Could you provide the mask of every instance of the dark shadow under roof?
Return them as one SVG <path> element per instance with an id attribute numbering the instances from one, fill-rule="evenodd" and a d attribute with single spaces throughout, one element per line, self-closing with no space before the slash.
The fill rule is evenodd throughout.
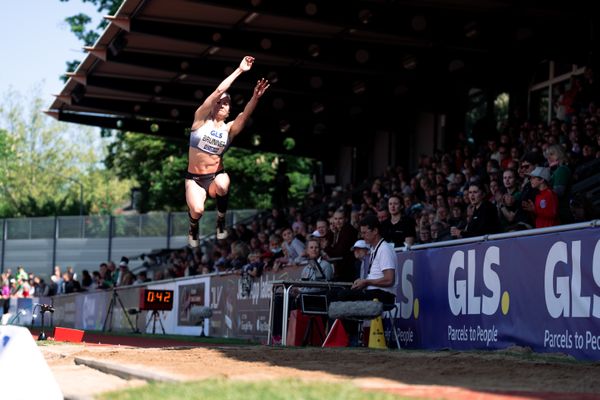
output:
<path id="1" fill-rule="evenodd" d="M 509 82 L 515 74 L 529 74 L 542 59 L 561 59 L 570 62 L 586 63 L 595 40 L 591 34 L 598 21 L 587 2 L 548 1 L 538 6 L 533 1 L 481 0 L 405 0 L 322 1 L 232 0 L 217 1 L 183 0 L 126 0 L 96 43 L 46 112 L 60 120 L 113 129 L 133 131 L 185 140 L 197 106 L 238 64 L 245 54 L 257 57 L 253 69 L 239 78 L 231 88 L 233 113 L 239 112 L 251 95 L 256 80 L 266 76 L 273 84 L 257 109 L 245 132 L 236 139 L 235 146 L 285 153 L 284 139 L 291 136 L 296 144 L 291 153 L 320 157 L 330 152 L 332 145 L 356 144 L 357 132 L 371 133 L 378 129 L 394 130 L 402 116 L 398 110 L 440 109 L 459 100 L 470 88 Z"/>

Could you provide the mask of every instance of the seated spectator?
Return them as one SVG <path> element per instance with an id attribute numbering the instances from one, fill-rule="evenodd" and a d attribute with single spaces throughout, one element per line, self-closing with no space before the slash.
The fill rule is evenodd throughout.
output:
<path id="1" fill-rule="evenodd" d="M 431 242 L 439 242 L 449 240 L 451 239 L 449 227 L 442 223 L 437 221 L 430 225 L 430 230 Z"/>
<path id="2" fill-rule="evenodd" d="M 286 263 L 293 264 L 295 260 L 302 256 L 305 250 L 305 246 L 294 234 L 290 227 L 284 228 L 282 233 L 283 239 L 283 247 L 287 253 L 286 258 Z"/>
<path id="3" fill-rule="evenodd" d="M 346 289 L 333 294 L 332 297 L 334 301 L 345 301 L 368 300 L 378 299 L 381 303 L 390 304 L 395 302 L 395 278 L 397 263 L 397 259 L 393 248 L 385 242 L 381 233 L 381 226 L 375 215 L 370 215 L 361 220 L 360 225 L 360 232 L 363 239 L 371 248 L 371 252 L 366 269 L 366 278 L 360 278 L 355 281 L 350 289 Z M 356 345 L 358 341 L 357 325 L 355 321 L 343 320 L 346 331 L 349 333 L 351 345 Z"/>
<path id="4" fill-rule="evenodd" d="M 269 249 L 264 255 L 263 253 L 263 258 L 266 263 L 265 269 L 271 270 L 275 265 L 276 260 L 286 257 L 285 256 L 282 246 L 283 240 L 281 236 L 277 234 L 273 234 L 269 236 Z M 281 266 L 281 262 L 277 264 Z"/>
<path id="5" fill-rule="evenodd" d="M 419 232 L 419 240 L 415 243 L 418 244 L 426 244 L 431 242 L 431 237 L 430 226 L 428 225 L 424 225 L 420 227 Z"/>
<path id="6" fill-rule="evenodd" d="M 370 247 L 364 240 L 360 239 L 361 240 L 356 241 L 351 249 L 356 260 L 355 267 L 357 277 L 360 278 L 366 277 L 366 270 L 363 269 L 363 266 L 366 260 L 366 257 L 369 253 Z"/>
<path id="7" fill-rule="evenodd" d="M 306 251 L 307 255 L 301 263 L 304 267 L 301 273 L 301 280 L 306 281 L 331 281 L 334 272 L 332 265 L 321 257 L 321 252 L 319 240 L 315 238 L 311 238 L 307 240 Z M 273 336 L 276 341 L 281 337 L 281 321 L 283 306 L 283 298 L 281 294 L 276 294 L 273 300 L 274 304 L 274 309 Z M 305 293 L 317 294 L 324 293 L 328 291 L 319 288 L 295 287 L 290 292 L 290 301 L 294 301 L 298 308 L 300 296 Z"/>
<path id="8" fill-rule="evenodd" d="M 531 229 L 532 227 L 529 223 L 529 219 L 527 213 L 521 208 L 521 202 L 518 202 L 514 196 L 506 192 L 502 197 L 502 199 L 499 205 L 499 214 L 500 222 L 505 231 L 513 230 L 514 225 L 521 224 L 527 226 Z"/>
<path id="9" fill-rule="evenodd" d="M 147 276 L 147 275 L 146 271 L 142 271 L 137 274 L 136 279 L 133 283 L 134 284 L 141 284 L 146 283 L 151 281 Z"/>
<path id="10" fill-rule="evenodd" d="M 308 281 L 331 281 L 334 275 L 333 266 L 322 257 L 319 241 L 315 239 L 309 239 L 307 243 L 306 252 L 306 258 L 302 261 L 300 261 L 299 265 L 305 265 L 301 273 L 301 280 Z M 302 288 L 301 292 L 310 292 L 315 290 L 304 288 Z"/>
<path id="11" fill-rule="evenodd" d="M 254 278 L 260 277 L 262 275 L 264 264 L 261 260 L 261 253 L 257 251 L 252 251 L 248 256 L 248 263 L 242 269 L 242 273 L 250 276 Z"/>

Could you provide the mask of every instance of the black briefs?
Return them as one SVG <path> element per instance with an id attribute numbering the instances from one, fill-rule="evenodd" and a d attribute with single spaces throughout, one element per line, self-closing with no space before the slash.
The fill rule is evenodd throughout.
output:
<path id="1" fill-rule="evenodd" d="M 188 179 L 192 180 L 201 187 L 204 188 L 208 195 L 209 186 L 214 180 L 216 176 L 222 173 L 225 173 L 224 169 L 221 170 L 214 173 L 204 174 L 194 174 L 187 171 L 184 179 Z"/>

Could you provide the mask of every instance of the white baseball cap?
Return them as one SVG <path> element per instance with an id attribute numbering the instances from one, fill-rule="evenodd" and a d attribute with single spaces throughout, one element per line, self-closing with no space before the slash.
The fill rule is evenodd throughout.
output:
<path id="1" fill-rule="evenodd" d="M 362 239 L 357 241 L 354 244 L 351 249 L 352 251 L 358 248 L 361 249 L 370 249 L 369 245 L 363 240 Z"/>

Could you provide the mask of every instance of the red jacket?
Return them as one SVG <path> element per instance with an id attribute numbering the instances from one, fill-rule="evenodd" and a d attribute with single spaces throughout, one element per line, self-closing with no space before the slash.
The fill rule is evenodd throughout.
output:
<path id="1" fill-rule="evenodd" d="M 535 204 L 535 227 L 540 228 L 554 226 L 559 224 L 558 217 L 558 198 L 555 192 L 548 188 L 542 190 L 536 195 Z"/>

